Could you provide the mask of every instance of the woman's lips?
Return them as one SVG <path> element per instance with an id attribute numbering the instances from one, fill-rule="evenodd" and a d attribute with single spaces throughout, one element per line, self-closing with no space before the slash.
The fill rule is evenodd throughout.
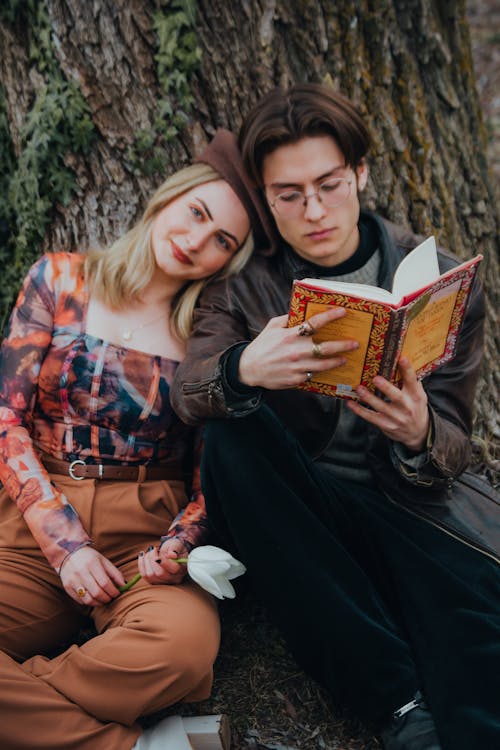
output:
<path id="1" fill-rule="evenodd" d="M 176 241 L 171 240 L 172 252 L 173 256 L 181 263 L 187 265 L 193 265 L 192 261 L 181 249 L 175 242 Z"/>

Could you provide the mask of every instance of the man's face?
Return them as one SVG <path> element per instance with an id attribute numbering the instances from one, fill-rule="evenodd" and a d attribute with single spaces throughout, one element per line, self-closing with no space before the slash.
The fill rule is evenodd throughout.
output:
<path id="1" fill-rule="evenodd" d="M 358 191 L 365 187 L 367 176 L 367 167 L 363 162 L 355 171 L 345 165 L 345 158 L 332 137 L 322 136 L 306 137 L 297 142 L 281 146 L 264 158 L 262 171 L 266 197 L 281 235 L 301 257 L 318 265 L 327 266 L 338 265 L 353 255 L 359 244 L 358 222 L 360 209 Z M 293 195 L 297 191 L 309 197 L 305 203 L 302 196 Z M 291 214 L 290 204 L 295 204 Z M 327 205 L 327 203 L 337 203 L 341 205 Z M 321 188 L 320 194 L 313 195 Z"/>

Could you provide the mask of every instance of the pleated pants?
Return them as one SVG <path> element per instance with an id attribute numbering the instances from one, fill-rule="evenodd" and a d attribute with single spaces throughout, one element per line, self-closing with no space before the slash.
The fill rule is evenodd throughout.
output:
<path id="1" fill-rule="evenodd" d="M 197 701 L 209 697 L 214 665 L 220 638 L 218 615 L 212 597 L 188 580 L 179 585 L 150 585 L 142 580 L 108 604 L 86 609 L 75 603 L 62 588 L 59 577 L 48 564 L 11 499 L 0 490 L 0 747 L 10 750 L 100 750 L 125 750 L 132 748 L 141 732 L 137 719 L 180 701 Z M 181 482 L 154 481 L 139 483 L 87 480 L 77 481 L 54 474 L 52 478 L 76 509 L 96 548 L 119 568 L 127 581 L 137 573 L 137 554 L 158 541 L 186 500 Z M 71 645 L 54 658 L 50 655 L 77 635 L 85 617 L 91 617 L 98 634 L 80 646 Z"/>

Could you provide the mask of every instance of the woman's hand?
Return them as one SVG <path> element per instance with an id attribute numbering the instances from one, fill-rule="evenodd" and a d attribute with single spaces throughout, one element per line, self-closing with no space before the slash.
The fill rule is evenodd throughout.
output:
<path id="1" fill-rule="evenodd" d="M 78 603 L 87 606 L 95 606 L 108 603 L 120 594 L 118 587 L 124 585 L 125 581 L 120 570 L 98 551 L 88 545 L 71 553 L 63 564 L 60 575 L 63 586 L 67 594 Z"/>
<path id="2" fill-rule="evenodd" d="M 402 375 L 402 385 L 401 390 L 382 377 L 376 376 L 373 381 L 374 386 L 385 396 L 387 400 L 378 397 L 363 387 L 358 387 L 357 392 L 363 402 L 371 408 L 367 408 L 358 402 L 351 400 L 347 402 L 348 407 L 356 414 L 366 421 L 376 426 L 390 439 L 403 444 L 410 450 L 416 453 L 420 452 L 425 448 L 430 422 L 427 395 L 421 383 L 417 378 L 408 358 L 403 357 L 398 364 Z"/>
<path id="3" fill-rule="evenodd" d="M 339 366 L 345 363 L 345 359 L 341 354 L 357 348 L 359 344 L 353 340 L 323 342 L 315 345 L 310 335 L 327 324 L 344 316 L 347 311 L 343 308 L 333 308 L 310 317 L 307 322 L 311 334 L 300 335 L 301 326 L 286 328 L 288 315 L 272 318 L 263 330 L 244 350 L 241 356 L 239 366 L 239 378 L 242 383 L 251 386 L 259 386 L 267 389 L 276 390 L 294 387 L 307 380 L 308 375 Z"/>
<path id="4" fill-rule="evenodd" d="M 188 551 L 178 538 L 168 539 L 162 543 L 160 550 L 158 550 L 158 546 L 150 547 L 144 552 L 139 554 L 138 563 L 139 571 L 142 577 L 151 584 L 176 584 L 181 583 L 187 572 L 187 566 L 183 563 L 179 564 L 174 561 L 174 558 L 180 557 L 184 558 L 188 556 Z"/>

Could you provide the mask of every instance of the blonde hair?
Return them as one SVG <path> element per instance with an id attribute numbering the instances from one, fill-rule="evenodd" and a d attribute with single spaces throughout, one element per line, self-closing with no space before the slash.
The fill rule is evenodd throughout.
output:
<path id="1" fill-rule="evenodd" d="M 209 165 L 200 163 L 178 170 L 164 182 L 151 197 L 141 218 L 130 230 L 105 250 L 90 250 L 85 261 L 85 274 L 90 289 L 97 298 L 111 308 L 120 309 L 128 302 L 139 299 L 141 293 L 152 280 L 156 265 L 151 238 L 152 224 L 157 214 L 170 202 L 195 186 L 224 178 Z M 253 237 L 250 231 L 243 244 L 220 271 L 207 278 L 190 282 L 180 290 L 173 302 L 171 313 L 171 322 L 174 333 L 181 339 L 187 339 L 191 331 L 193 312 L 198 298 L 206 284 L 216 278 L 222 278 L 238 273 L 248 261 L 253 249 Z"/>

